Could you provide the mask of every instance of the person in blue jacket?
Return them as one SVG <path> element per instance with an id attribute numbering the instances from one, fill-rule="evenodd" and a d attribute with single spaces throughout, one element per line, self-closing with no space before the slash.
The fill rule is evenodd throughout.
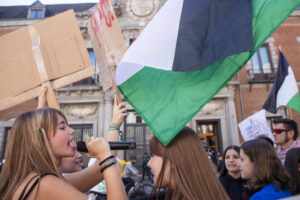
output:
<path id="1" fill-rule="evenodd" d="M 273 148 L 269 143 L 262 139 L 257 139 L 245 142 L 241 147 L 240 155 L 241 159 L 240 167 L 241 169 L 241 175 L 243 179 L 248 179 L 247 185 L 253 190 L 258 192 L 253 194 L 250 198 L 250 200 L 271 200 L 278 199 L 291 196 L 290 190 L 290 179 L 281 162 L 278 158 Z"/>

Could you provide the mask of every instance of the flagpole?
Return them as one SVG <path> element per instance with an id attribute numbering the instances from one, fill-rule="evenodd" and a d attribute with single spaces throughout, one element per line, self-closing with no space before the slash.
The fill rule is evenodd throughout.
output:
<path id="1" fill-rule="evenodd" d="M 244 120 L 244 108 L 242 95 L 241 91 L 242 93 L 240 85 L 240 81 L 239 72 L 237 74 L 237 78 L 239 82 L 238 85 L 239 96 L 240 98 L 239 97 L 241 109 L 242 120 Z"/>

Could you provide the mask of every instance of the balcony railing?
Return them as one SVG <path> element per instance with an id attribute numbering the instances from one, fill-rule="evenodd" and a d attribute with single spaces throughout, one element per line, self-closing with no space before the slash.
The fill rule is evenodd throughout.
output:
<path id="1" fill-rule="evenodd" d="M 257 73 L 252 69 L 248 69 L 247 72 L 248 78 L 250 83 L 269 83 L 274 81 L 275 77 L 275 73 L 271 72 L 272 73 Z"/>

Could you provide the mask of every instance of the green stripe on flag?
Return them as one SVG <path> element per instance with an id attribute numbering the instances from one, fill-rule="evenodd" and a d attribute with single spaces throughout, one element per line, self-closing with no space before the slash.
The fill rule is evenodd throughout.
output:
<path id="1" fill-rule="evenodd" d="M 296 93 L 288 103 L 287 106 L 295 110 L 300 114 L 300 95 L 298 92 L 297 95 Z"/>
<path id="2" fill-rule="evenodd" d="M 176 135 L 193 117 L 207 103 L 220 91 L 246 63 L 264 42 L 290 14 L 300 3 L 300 0 L 252 0 L 253 12 L 253 17 L 252 21 L 253 29 L 254 51 L 242 53 L 225 58 L 202 70 L 197 71 L 181 72 L 167 71 L 145 67 L 125 82 L 119 86 L 122 93 L 127 100 L 141 116 L 145 121 L 158 139 L 166 146 Z"/>

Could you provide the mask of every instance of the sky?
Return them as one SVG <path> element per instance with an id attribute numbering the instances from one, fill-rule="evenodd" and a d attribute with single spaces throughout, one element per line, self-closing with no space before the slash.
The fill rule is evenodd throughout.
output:
<path id="1" fill-rule="evenodd" d="M 98 0 L 40 0 L 41 3 L 46 4 L 60 4 L 77 3 L 94 3 L 100 1 Z M 20 5 L 30 5 L 35 2 L 37 1 L 35 0 L 0 0 L 0 6 L 13 6 Z"/>

